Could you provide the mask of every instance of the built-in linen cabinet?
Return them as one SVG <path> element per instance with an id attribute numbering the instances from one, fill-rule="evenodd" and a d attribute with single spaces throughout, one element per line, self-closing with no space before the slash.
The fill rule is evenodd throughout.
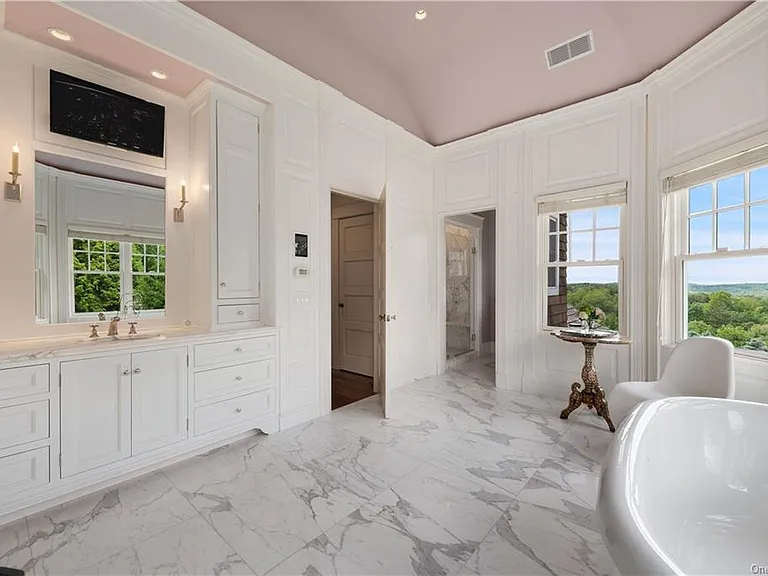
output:
<path id="1" fill-rule="evenodd" d="M 261 275 L 260 262 L 261 228 L 260 224 L 261 174 L 261 158 L 260 128 L 265 109 L 264 105 L 219 86 L 206 85 L 192 100 L 190 111 L 191 133 L 191 181 L 193 201 L 189 211 L 195 211 L 193 226 L 193 251 L 195 259 L 193 322 L 202 326 L 233 328 L 256 326 L 260 322 Z"/>
<path id="2" fill-rule="evenodd" d="M 61 478 L 87 471 L 184 440 L 187 436 L 187 348 L 177 348 L 81 360 L 61 362 Z"/>
<path id="3" fill-rule="evenodd" d="M 217 157 L 216 217 L 217 223 L 218 298 L 222 300 L 259 298 L 259 118 L 255 115 L 220 100 L 216 104 L 216 135 Z"/>

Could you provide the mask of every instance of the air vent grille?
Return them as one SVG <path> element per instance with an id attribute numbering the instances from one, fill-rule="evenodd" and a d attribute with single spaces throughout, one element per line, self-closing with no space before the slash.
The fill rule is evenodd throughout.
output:
<path id="1" fill-rule="evenodd" d="M 549 49 L 545 51 L 548 69 L 551 69 L 594 52 L 594 45 L 591 31 L 587 32 Z"/>

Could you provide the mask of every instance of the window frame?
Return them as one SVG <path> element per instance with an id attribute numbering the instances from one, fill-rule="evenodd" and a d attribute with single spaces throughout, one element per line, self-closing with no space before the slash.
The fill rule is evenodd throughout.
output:
<path id="1" fill-rule="evenodd" d="M 133 289 L 133 275 L 161 275 L 165 277 L 165 290 L 167 299 L 167 253 L 162 257 L 166 259 L 166 272 L 160 273 L 134 273 L 132 263 L 132 244 L 153 244 L 149 242 L 128 242 L 118 241 L 119 247 L 120 272 L 96 271 L 74 271 L 74 239 L 87 239 L 74 237 L 67 237 L 67 277 L 68 305 L 67 314 L 69 323 L 98 321 L 98 312 L 76 312 L 74 284 L 75 276 L 87 274 L 98 275 L 115 275 L 119 276 L 121 306 L 126 296 L 128 300 L 132 299 Z M 141 310 L 139 318 L 163 318 L 166 314 L 166 308 L 151 310 Z M 108 316 L 121 314 L 122 310 L 104 310 L 104 314 Z M 110 240 L 102 239 L 103 243 Z M 165 245 L 159 242 L 155 245 Z"/>
<path id="2" fill-rule="evenodd" d="M 548 279 L 548 269 L 554 266 L 557 271 L 560 267 L 573 268 L 617 267 L 617 278 L 619 302 L 618 307 L 619 324 L 617 332 L 622 334 L 627 332 L 626 289 L 624 276 L 626 257 L 626 214 L 627 204 L 623 202 L 610 202 L 605 204 L 584 209 L 562 210 L 557 212 L 540 214 L 538 219 L 540 228 L 539 238 L 544 238 L 545 242 L 540 242 L 540 267 L 543 285 L 546 289 L 546 295 L 543 295 L 543 290 L 539 290 L 541 317 L 540 326 L 542 331 L 549 332 L 559 330 L 563 326 L 551 326 L 547 323 L 548 317 L 548 297 L 559 294 L 559 273 L 556 274 L 557 280 L 558 292 L 551 294 Z M 591 227 L 575 231 L 580 232 L 590 231 L 592 235 L 592 260 L 582 260 L 570 261 L 571 242 L 570 237 L 573 230 L 550 232 L 549 227 L 550 221 L 563 213 L 581 212 L 587 210 L 591 210 L 593 214 Z M 618 259 L 594 260 L 596 247 L 596 232 L 610 230 L 618 230 Z M 558 261 L 554 263 L 549 261 L 549 238 L 554 235 L 558 236 L 564 233 L 568 234 L 569 240 L 569 259 L 564 262 Z M 617 226 L 598 227 L 596 216 L 598 210 L 611 207 L 618 207 L 618 222 Z"/>
<path id="3" fill-rule="evenodd" d="M 673 335 L 674 345 L 688 339 L 688 296 L 687 263 L 692 262 L 762 256 L 768 256 L 768 247 L 751 248 L 750 207 L 755 206 L 768 205 L 768 198 L 752 202 L 750 196 L 751 173 L 762 168 L 768 168 L 768 163 L 762 162 L 751 166 L 743 166 L 736 170 L 725 170 L 709 179 L 692 185 L 687 188 L 672 190 L 668 192 L 672 215 L 668 222 L 672 229 L 673 290 L 672 309 L 674 318 Z M 738 210 L 744 210 L 744 249 L 718 248 L 718 213 Z M 712 252 L 704 252 L 690 253 L 690 222 L 692 217 L 707 215 L 712 214 Z M 744 174 L 744 195 L 742 203 L 721 208 L 717 207 L 717 181 Z M 710 210 L 696 212 L 689 215 L 689 198 L 690 190 L 708 184 L 712 186 L 712 206 Z M 736 355 L 759 360 L 768 360 L 768 352 L 738 348 L 734 348 Z"/>

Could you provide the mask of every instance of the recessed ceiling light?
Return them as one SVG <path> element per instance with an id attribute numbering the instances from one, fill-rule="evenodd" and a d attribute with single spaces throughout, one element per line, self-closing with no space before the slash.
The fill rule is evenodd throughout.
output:
<path id="1" fill-rule="evenodd" d="M 72 35 L 65 31 L 61 29 L 57 28 L 48 28 L 48 33 L 55 38 L 59 40 L 67 42 L 71 42 L 73 39 Z"/>
<path id="2" fill-rule="evenodd" d="M 162 80 L 164 80 L 168 78 L 168 74 L 162 71 L 153 69 L 152 71 L 151 69 L 151 74 L 154 78 Z"/>
<path id="3" fill-rule="evenodd" d="M 415 18 L 418 20 L 423 20 L 427 17 L 427 13 L 425 9 L 420 9 L 415 12 Z"/>

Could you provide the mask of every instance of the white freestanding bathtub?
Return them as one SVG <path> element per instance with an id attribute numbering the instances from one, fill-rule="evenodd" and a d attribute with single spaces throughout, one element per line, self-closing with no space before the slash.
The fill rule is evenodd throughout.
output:
<path id="1" fill-rule="evenodd" d="M 597 509 L 603 524 L 604 539 L 621 575 L 678 574 L 768 574 L 768 405 L 734 400 L 678 397 L 647 402 L 639 406 L 621 426 L 608 451 L 602 472 Z"/>

